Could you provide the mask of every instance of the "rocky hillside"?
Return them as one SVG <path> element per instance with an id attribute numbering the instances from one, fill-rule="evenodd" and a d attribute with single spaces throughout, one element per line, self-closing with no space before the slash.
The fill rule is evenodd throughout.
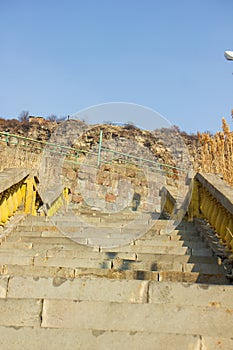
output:
<path id="1" fill-rule="evenodd" d="M 89 127 L 80 121 L 69 120 L 61 123 L 51 122 L 46 120 L 42 123 L 37 121 L 31 122 L 20 122 L 15 119 L 10 120 L 0 119 L 0 130 L 41 141 L 45 141 L 54 140 L 54 135 L 58 144 L 61 139 L 63 134 L 66 141 L 61 141 L 61 143 L 67 142 L 67 136 L 73 135 L 67 145 L 86 151 L 95 148 L 99 141 L 100 133 L 101 129 L 103 132 L 103 143 L 107 144 L 111 148 L 110 141 L 115 140 L 114 147 L 125 153 L 132 153 L 137 155 L 138 149 L 132 149 L 125 140 L 131 140 L 141 147 L 148 150 L 157 160 L 174 166 L 179 157 L 178 153 L 184 151 L 185 147 L 189 152 L 189 158 L 195 165 L 198 157 L 198 140 L 196 135 L 189 135 L 183 132 L 179 132 L 176 127 L 171 133 L 170 129 L 163 129 L 152 131 L 142 130 L 130 124 L 123 126 L 117 126 L 108 124 L 102 125 L 98 125 Z M 82 136 L 79 138 L 75 137 L 75 130 L 82 125 Z M 184 159 L 181 159 L 181 163 L 184 163 Z"/>
<path id="2" fill-rule="evenodd" d="M 161 171 L 165 171 L 167 184 L 171 183 L 175 185 L 177 178 L 177 170 L 171 167 L 190 169 L 191 163 L 195 164 L 198 154 L 197 137 L 179 133 L 177 129 L 163 129 L 151 131 L 142 130 L 130 124 L 119 126 L 109 124 L 88 126 L 84 122 L 77 120 L 69 120 L 59 123 L 42 120 L 36 120 L 28 122 L 20 122 L 16 120 L 0 120 L 0 131 L 2 131 L 40 141 L 72 147 L 83 151 L 68 150 L 65 156 L 66 162 L 64 163 L 62 154 L 55 160 L 53 152 L 46 160 L 46 167 L 50 170 L 40 177 L 46 178 L 44 186 L 49 188 L 53 187 L 55 177 L 58 182 L 61 168 L 64 184 L 70 188 L 73 201 L 77 203 L 83 200 L 83 194 L 98 206 L 108 206 L 104 209 L 115 210 L 121 203 L 130 202 L 136 193 L 144 209 L 147 205 L 146 200 L 148 195 L 154 198 L 160 195 L 149 186 L 149 181 L 157 183 L 156 189 L 162 186 L 164 180 Z M 41 161 L 43 160 L 43 143 L 36 143 L 23 139 L 10 137 L 7 143 L 3 135 L 0 139 L 0 149 L 1 169 L 8 167 L 26 167 L 34 170 L 43 168 Z M 141 170 L 144 160 L 154 161 L 171 166 L 170 168 L 162 166 L 156 173 L 156 179 L 146 176 Z M 101 130 L 102 134 L 101 165 L 97 172 L 97 177 L 89 171 L 91 163 L 96 167 L 97 156 Z M 132 186 L 135 192 L 130 191 Z M 124 155 L 129 153 L 131 157 Z M 118 204 L 118 196 L 121 200 Z M 80 185 L 77 187 L 77 180 Z M 84 165 L 88 165 L 87 170 Z"/>

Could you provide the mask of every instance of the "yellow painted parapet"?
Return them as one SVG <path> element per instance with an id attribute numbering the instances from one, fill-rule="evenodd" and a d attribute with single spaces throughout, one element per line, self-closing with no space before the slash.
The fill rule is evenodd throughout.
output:
<path id="1" fill-rule="evenodd" d="M 174 210 L 176 203 L 176 199 L 175 197 L 169 189 L 168 187 L 163 187 L 161 191 L 160 190 L 161 202 L 161 207 L 164 212 L 171 214 Z"/>
<path id="2" fill-rule="evenodd" d="M 20 211 L 22 213 L 33 215 L 37 215 L 39 207 L 40 207 L 44 204 L 46 209 L 43 214 L 50 216 L 54 215 L 58 209 L 62 206 L 67 207 L 69 199 L 69 189 L 67 188 L 61 189 L 60 192 L 53 193 L 51 198 L 53 198 L 51 203 L 43 203 L 40 197 L 37 187 L 38 181 L 36 177 L 29 174 L 29 172 L 24 169 L 5 169 L 0 175 L 0 225 L 5 225 L 9 218 L 13 216 L 16 211 Z"/>
<path id="3" fill-rule="evenodd" d="M 69 189 L 65 187 L 60 195 L 50 204 L 49 203 L 45 204 L 44 215 L 48 216 L 52 216 L 62 207 L 66 209 L 69 203 Z"/>
<path id="4" fill-rule="evenodd" d="M 233 199 L 233 189 L 229 185 L 225 184 L 222 180 L 217 177 L 214 178 L 212 174 L 199 174 L 196 180 L 199 184 L 199 205 L 200 213 L 210 224 L 215 230 L 219 238 L 221 243 L 225 245 L 229 250 L 233 252 L 233 201 L 231 203 L 231 198 Z M 221 187 L 221 193 L 220 190 L 219 184 Z"/>
<path id="5" fill-rule="evenodd" d="M 225 245 L 229 251 L 233 252 L 233 188 L 226 184 L 219 176 L 212 174 L 205 174 L 197 173 L 194 179 L 193 184 L 192 198 L 187 211 L 187 217 L 190 221 L 194 218 L 205 218 L 215 231 L 221 243 Z M 176 203 L 176 199 L 169 189 L 165 187 L 162 194 L 162 205 L 165 211 L 171 214 L 174 210 Z"/>
<path id="6" fill-rule="evenodd" d="M 24 200 L 22 192 L 22 188 L 24 183 L 24 179 L 16 184 L 13 185 L 0 193 L 0 225 L 4 225 L 11 216 L 20 208 L 23 210 L 23 206 Z"/>
<path id="7" fill-rule="evenodd" d="M 28 177 L 25 182 L 26 187 L 25 188 L 25 201 L 24 210 L 25 214 L 37 215 L 36 214 L 36 185 L 35 178 L 33 177 Z"/>

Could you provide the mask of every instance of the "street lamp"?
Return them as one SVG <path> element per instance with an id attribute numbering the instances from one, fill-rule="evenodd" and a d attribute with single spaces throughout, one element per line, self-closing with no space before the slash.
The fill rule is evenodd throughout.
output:
<path id="1" fill-rule="evenodd" d="M 227 60 L 232 60 L 233 62 L 233 51 L 226 51 L 225 50 L 224 55 Z"/>

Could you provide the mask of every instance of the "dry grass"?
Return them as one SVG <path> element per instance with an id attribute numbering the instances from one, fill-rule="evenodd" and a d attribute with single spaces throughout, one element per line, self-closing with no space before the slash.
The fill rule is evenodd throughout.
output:
<path id="1" fill-rule="evenodd" d="M 222 120 L 222 131 L 217 133 L 212 136 L 207 133 L 198 133 L 198 136 L 200 147 L 199 169 L 205 172 L 215 173 L 223 175 L 223 179 L 231 185 L 233 186 L 233 133 L 230 129 L 224 118 Z"/>

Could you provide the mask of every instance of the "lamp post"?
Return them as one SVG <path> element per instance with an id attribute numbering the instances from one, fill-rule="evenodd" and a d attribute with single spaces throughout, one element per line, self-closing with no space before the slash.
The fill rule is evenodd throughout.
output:
<path id="1" fill-rule="evenodd" d="M 224 54 L 225 58 L 228 60 L 233 61 L 233 51 L 225 51 Z M 232 119 L 233 121 L 233 108 L 231 112 Z"/>
<path id="2" fill-rule="evenodd" d="M 224 55 L 227 60 L 232 60 L 233 62 L 233 51 L 226 51 L 225 50 Z"/>

